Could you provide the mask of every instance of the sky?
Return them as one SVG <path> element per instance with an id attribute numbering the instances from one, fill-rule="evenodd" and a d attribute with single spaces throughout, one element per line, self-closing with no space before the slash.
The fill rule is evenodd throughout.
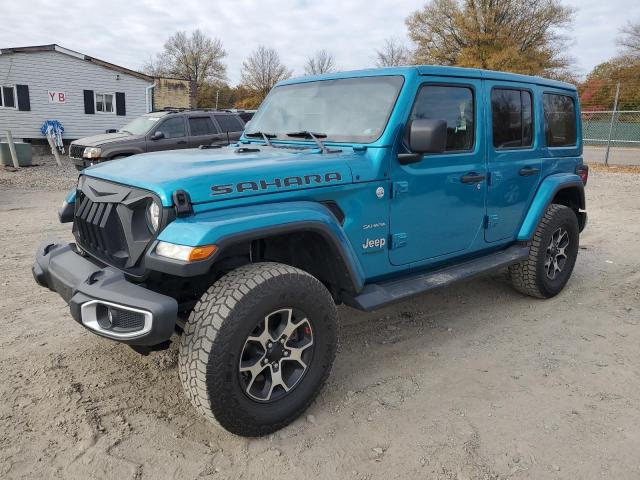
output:
<path id="1" fill-rule="evenodd" d="M 198 28 L 208 35 L 220 38 L 226 51 L 227 77 L 232 84 L 239 83 L 242 61 L 260 44 L 277 49 L 283 62 L 297 74 L 303 74 L 305 58 L 321 48 L 333 54 L 340 69 L 347 70 L 375 66 L 375 50 L 383 45 L 385 38 L 396 37 L 409 44 L 404 20 L 408 14 L 424 5 L 425 0 L 369 0 L 357 2 L 346 0 L 217 0 L 207 2 L 194 0 L 169 1 L 161 0 L 92 0 L 55 2 L 40 0 L 4 0 L 1 11 L 0 48 L 57 43 L 62 46 L 122 66 L 138 70 L 156 53 L 160 51 L 166 39 L 177 30 L 191 31 Z M 640 9 L 636 0 L 564 0 L 565 4 L 577 9 L 573 29 L 565 33 L 571 38 L 570 55 L 574 60 L 577 73 L 585 76 L 594 66 L 617 54 L 616 39 L 618 30 L 630 20 L 640 21 Z"/>

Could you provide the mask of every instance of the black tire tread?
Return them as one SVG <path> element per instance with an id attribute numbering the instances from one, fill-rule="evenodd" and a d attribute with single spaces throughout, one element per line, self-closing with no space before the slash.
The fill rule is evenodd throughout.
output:
<path id="1" fill-rule="evenodd" d="M 232 414 L 233 408 L 215 414 L 212 410 L 207 383 L 217 372 L 209 370 L 210 357 L 216 346 L 230 343 L 230 338 L 235 332 L 234 328 L 223 328 L 224 323 L 237 305 L 258 286 L 267 282 L 276 280 L 280 277 L 290 275 L 298 277 L 297 281 L 303 284 L 305 288 L 317 289 L 317 293 L 325 297 L 335 311 L 335 306 L 329 293 L 322 283 L 305 271 L 287 265 L 271 262 L 247 264 L 228 273 L 215 282 L 200 299 L 189 316 L 180 340 L 178 363 L 180 379 L 188 398 L 197 410 L 216 426 L 247 436 L 262 435 L 280 429 L 295 419 L 310 405 L 328 377 L 335 354 L 336 345 L 332 345 L 332 351 L 321 382 L 314 394 L 310 396 L 303 408 L 291 412 L 290 416 L 262 431 L 256 431 L 255 426 Z"/>
<path id="2" fill-rule="evenodd" d="M 544 255 L 546 247 L 542 243 L 544 232 L 549 228 L 553 218 L 565 211 L 573 213 L 569 207 L 558 204 L 550 204 L 536 229 L 530 244 L 529 257 L 522 262 L 510 266 L 508 270 L 511 282 L 514 288 L 518 291 L 526 295 L 538 298 L 544 299 L 549 297 L 542 290 L 538 282 L 537 273 L 537 265 L 540 255 Z"/>

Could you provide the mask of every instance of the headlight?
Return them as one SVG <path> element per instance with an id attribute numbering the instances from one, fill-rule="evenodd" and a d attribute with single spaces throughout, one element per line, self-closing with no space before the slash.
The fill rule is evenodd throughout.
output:
<path id="1" fill-rule="evenodd" d="M 83 158 L 92 159 L 96 159 L 100 157 L 101 152 L 101 148 L 95 147 L 86 147 L 84 150 L 83 154 Z"/>
<path id="2" fill-rule="evenodd" d="M 207 259 L 216 251 L 217 247 L 214 245 L 196 246 L 196 247 L 181 245 L 160 241 L 155 248 L 156 255 L 187 262 Z"/>
<path id="3" fill-rule="evenodd" d="M 148 223 L 153 232 L 157 232 L 158 230 L 160 218 L 160 208 L 158 204 L 153 200 L 149 205 L 147 209 L 147 217 Z"/>

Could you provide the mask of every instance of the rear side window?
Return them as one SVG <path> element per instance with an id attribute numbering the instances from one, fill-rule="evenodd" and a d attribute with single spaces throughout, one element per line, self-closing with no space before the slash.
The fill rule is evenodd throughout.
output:
<path id="1" fill-rule="evenodd" d="M 213 122 L 209 116 L 204 117 L 191 117 L 188 119 L 191 133 L 192 136 L 198 136 L 209 135 L 217 133 L 215 128 Z"/>
<path id="2" fill-rule="evenodd" d="M 543 98 L 543 102 L 545 125 L 545 134 L 548 147 L 576 146 L 576 117 L 574 101 L 572 97 L 564 95 L 546 93 Z"/>
<path id="3" fill-rule="evenodd" d="M 185 137 L 185 129 L 184 120 L 182 116 L 176 117 L 165 120 L 162 124 L 158 130 L 164 133 L 165 138 L 169 139 L 174 138 Z"/>
<path id="4" fill-rule="evenodd" d="M 214 115 L 223 132 L 239 132 L 243 130 L 243 126 L 235 115 L 230 114 L 228 115 Z"/>
<path id="5" fill-rule="evenodd" d="M 530 92 L 523 90 L 494 88 L 491 94 L 491 99 L 493 134 L 493 144 L 496 149 L 514 148 L 531 146 L 533 137 L 532 97 Z"/>
<path id="6" fill-rule="evenodd" d="M 427 85 L 422 87 L 418 94 L 410 119 L 436 119 L 445 120 L 447 124 L 447 138 L 446 151 L 457 151 L 472 150 L 474 143 L 474 109 L 473 92 L 469 87 L 455 86 Z"/>

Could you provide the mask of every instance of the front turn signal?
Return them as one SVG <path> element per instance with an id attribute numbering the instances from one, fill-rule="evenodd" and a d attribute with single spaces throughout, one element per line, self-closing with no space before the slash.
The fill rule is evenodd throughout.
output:
<path id="1" fill-rule="evenodd" d="M 204 260 L 210 257 L 214 254 L 217 248 L 216 245 L 208 245 L 204 246 L 194 247 L 189 254 L 188 261 L 197 261 Z"/>

